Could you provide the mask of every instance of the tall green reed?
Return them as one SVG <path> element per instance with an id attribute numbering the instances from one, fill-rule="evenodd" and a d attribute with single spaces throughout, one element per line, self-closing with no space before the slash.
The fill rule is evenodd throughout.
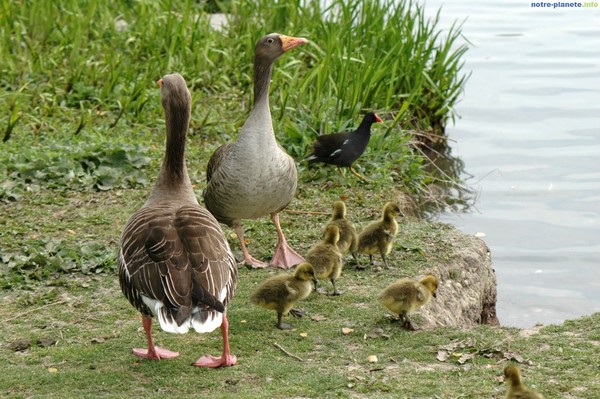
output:
<path id="1" fill-rule="evenodd" d="M 204 8 L 206 3 L 194 1 L 102 1 L 98 0 L 18 1 L 1 0 L 0 5 L 0 98 L 8 101 L 0 101 L 0 127 L 13 141 L 20 135 L 85 134 L 91 130 L 102 130 L 107 138 L 111 129 L 130 126 L 160 126 L 162 114 L 153 82 L 166 73 L 177 71 L 185 76 L 193 93 L 195 112 L 200 114 L 200 122 L 192 121 L 193 133 L 205 129 L 203 136 L 213 140 L 232 139 L 251 106 L 253 48 L 257 39 L 264 34 L 276 31 L 287 34 L 307 37 L 311 42 L 278 60 L 274 69 L 271 106 L 279 140 L 294 157 L 301 158 L 317 135 L 355 127 L 366 110 L 375 110 L 387 119 L 384 129 L 380 125 L 363 163 L 373 169 L 399 170 L 402 176 L 394 177 L 384 170 L 383 175 L 398 181 L 424 181 L 423 162 L 411 149 L 406 132 L 434 128 L 441 132 L 461 94 L 466 78 L 461 69 L 466 45 L 460 45 L 460 24 L 443 33 L 438 26 L 438 16 L 427 20 L 422 6 L 410 0 L 291 1 L 239 0 L 217 4 L 227 13 L 228 26 L 222 30 L 212 29 Z"/>

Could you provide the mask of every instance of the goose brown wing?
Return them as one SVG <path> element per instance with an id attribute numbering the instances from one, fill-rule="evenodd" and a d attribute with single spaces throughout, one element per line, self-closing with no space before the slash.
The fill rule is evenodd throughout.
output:
<path id="1" fill-rule="evenodd" d="M 192 295 L 194 300 L 208 305 L 219 311 L 219 309 L 211 305 L 212 297 L 226 306 L 233 295 L 237 282 L 237 266 L 220 226 L 213 216 L 204 208 L 192 206 L 185 206 L 178 210 L 175 217 L 175 225 L 185 251 L 188 255 L 190 262 L 192 286 Z"/>
<path id="2" fill-rule="evenodd" d="M 121 252 L 119 258 L 120 279 L 122 290 L 133 305 L 145 314 L 151 314 L 141 299 L 141 295 L 160 301 L 168 308 L 190 308 L 192 304 L 190 293 L 191 289 L 191 271 L 187 257 L 174 225 L 172 215 L 169 210 L 156 207 L 140 209 L 130 220 L 126 226 L 121 241 Z"/>
<path id="3" fill-rule="evenodd" d="M 202 224 L 208 212 L 200 208 L 189 206 L 180 208 L 174 215 L 172 209 L 144 208 L 134 215 L 127 225 L 123 234 L 119 262 L 120 277 L 122 290 L 133 305 L 144 314 L 151 315 L 150 311 L 141 299 L 142 295 L 162 302 L 169 309 L 180 309 L 179 319 L 186 317 L 193 307 L 201 303 L 221 312 L 224 311 L 224 304 L 218 298 L 223 288 L 218 284 L 228 285 L 223 277 L 232 276 L 221 271 L 231 257 L 227 245 L 212 236 L 214 228 L 207 227 Z M 233 289 L 229 289 L 223 299 L 231 297 Z M 236 287 L 230 282 L 228 287 Z M 215 276 L 211 275 L 214 269 Z"/>
<path id="4" fill-rule="evenodd" d="M 206 176 L 207 182 L 209 182 L 214 174 L 220 167 L 222 161 L 225 156 L 229 151 L 228 149 L 234 144 L 232 143 L 225 143 L 216 149 L 210 158 L 207 165 Z"/>

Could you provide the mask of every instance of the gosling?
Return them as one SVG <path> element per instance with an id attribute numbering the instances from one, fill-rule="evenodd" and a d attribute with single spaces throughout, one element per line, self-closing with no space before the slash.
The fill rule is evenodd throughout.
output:
<path id="1" fill-rule="evenodd" d="M 252 303 L 266 309 L 271 309 L 277 311 L 277 322 L 276 327 L 282 330 L 288 330 L 294 327 L 290 324 L 282 323 L 282 316 L 290 313 L 296 317 L 302 317 L 304 312 L 293 308 L 297 301 L 307 298 L 311 292 L 313 285 L 317 281 L 313 267 L 305 262 L 301 262 L 295 269 L 294 274 L 284 273 L 280 273 L 263 281 L 253 293 L 250 298 Z"/>
<path id="2" fill-rule="evenodd" d="M 391 251 L 395 237 L 398 231 L 398 224 L 394 218 L 401 215 L 399 206 L 393 202 L 387 202 L 383 209 L 382 216 L 379 220 L 370 222 L 362 231 L 358 237 L 358 251 L 369 255 L 370 264 L 373 265 L 373 254 L 380 254 L 384 262 L 385 268 L 390 269 L 386 257 Z"/>
<path id="3" fill-rule="evenodd" d="M 407 330 L 416 330 L 408 318 L 408 314 L 413 312 L 420 307 L 428 303 L 432 297 L 436 297 L 436 293 L 438 285 L 438 281 L 436 277 L 432 275 L 428 275 L 419 281 L 408 278 L 402 278 L 391 284 L 381 292 L 377 300 L 392 312 L 399 315 L 399 320 L 402 324 L 402 327 Z"/>
<path id="4" fill-rule="evenodd" d="M 333 286 L 333 291 L 332 295 L 338 295 L 342 294 L 336 289 L 336 279 L 340 276 L 342 267 L 342 256 L 337 246 L 340 235 L 339 230 L 337 226 L 332 225 L 325 228 L 325 235 L 323 240 L 312 247 L 306 256 L 305 261 L 311 264 L 314 269 L 316 277 L 320 280 L 329 279 Z M 317 289 L 317 284 L 315 281 L 315 292 Z"/>
<path id="5" fill-rule="evenodd" d="M 531 390 L 527 388 L 522 384 L 521 375 L 520 369 L 516 365 L 510 364 L 505 367 L 504 372 L 505 381 L 509 383 L 509 389 L 506 396 L 507 399 L 543 399 L 542 395 Z"/>
<path id="6" fill-rule="evenodd" d="M 340 236 L 337 244 L 339 251 L 343 254 L 350 252 L 353 257 L 356 264 L 358 264 L 358 261 L 356 253 L 358 244 L 358 236 L 354 226 L 346 217 L 347 211 L 345 203 L 342 201 L 335 201 L 333 204 L 333 210 L 331 219 L 326 226 L 327 227 L 333 225 L 338 227 Z"/>

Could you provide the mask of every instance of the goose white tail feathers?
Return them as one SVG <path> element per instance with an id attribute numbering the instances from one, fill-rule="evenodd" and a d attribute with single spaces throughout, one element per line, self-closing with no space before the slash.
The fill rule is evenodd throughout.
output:
<path id="1" fill-rule="evenodd" d="M 196 307 L 192 309 L 189 315 L 185 318 L 181 324 L 178 324 L 177 317 L 178 313 L 174 313 L 172 309 L 168 309 L 161 301 L 142 296 L 143 301 L 157 318 L 161 329 L 166 332 L 170 333 L 185 334 L 192 328 L 199 333 L 209 333 L 221 326 L 223 318 L 223 313 L 213 309 Z"/>

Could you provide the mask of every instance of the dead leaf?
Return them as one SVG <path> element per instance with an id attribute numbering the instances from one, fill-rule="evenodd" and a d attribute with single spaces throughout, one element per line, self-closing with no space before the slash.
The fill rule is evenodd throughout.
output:
<path id="1" fill-rule="evenodd" d="M 367 358 L 368 362 L 373 363 L 377 363 L 378 361 L 378 359 L 376 355 L 369 355 Z"/>
<path id="2" fill-rule="evenodd" d="M 469 360 L 473 359 L 474 355 L 474 354 L 469 353 L 465 353 L 458 359 L 458 363 L 462 365 L 463 364 L 464 364 Z"/>
<path id="3" fill-rule="evenodd" d="M 299 334 L 301 337 L 305 338 L 309 335 L 308 334 L 307 332 L 303 332 Z"/>
<path id="4" fill-rule="evenodd" d="M 354 329 L 350 328 L 348 328 L 344 327 L 343 329 L 342 327 L 342 332 L 344 335 L 348 335 L 354 331 Z"/>
<path id="5" fill-rule="evenodd" d="M 316 321 L 318 322 L 327 320 L 327 317 L 323 315 L 318 314 L 316 315 L 311 316 L 311 320 Z"/>
<path id="6" fill-rule="evenodd" d="M 52 367 L 50 367 L 46 370 L 48 370 L 48 372 L 52 373 L 56 373 L 58 370 L 59 369 Z"/>
<path id="7" fill-rule="evenodd" d="M 443 350 L 439 350 L 437 353 L 436 359 L 441 362 L 446 362 L 449 356 L 448 352 Z"/>

